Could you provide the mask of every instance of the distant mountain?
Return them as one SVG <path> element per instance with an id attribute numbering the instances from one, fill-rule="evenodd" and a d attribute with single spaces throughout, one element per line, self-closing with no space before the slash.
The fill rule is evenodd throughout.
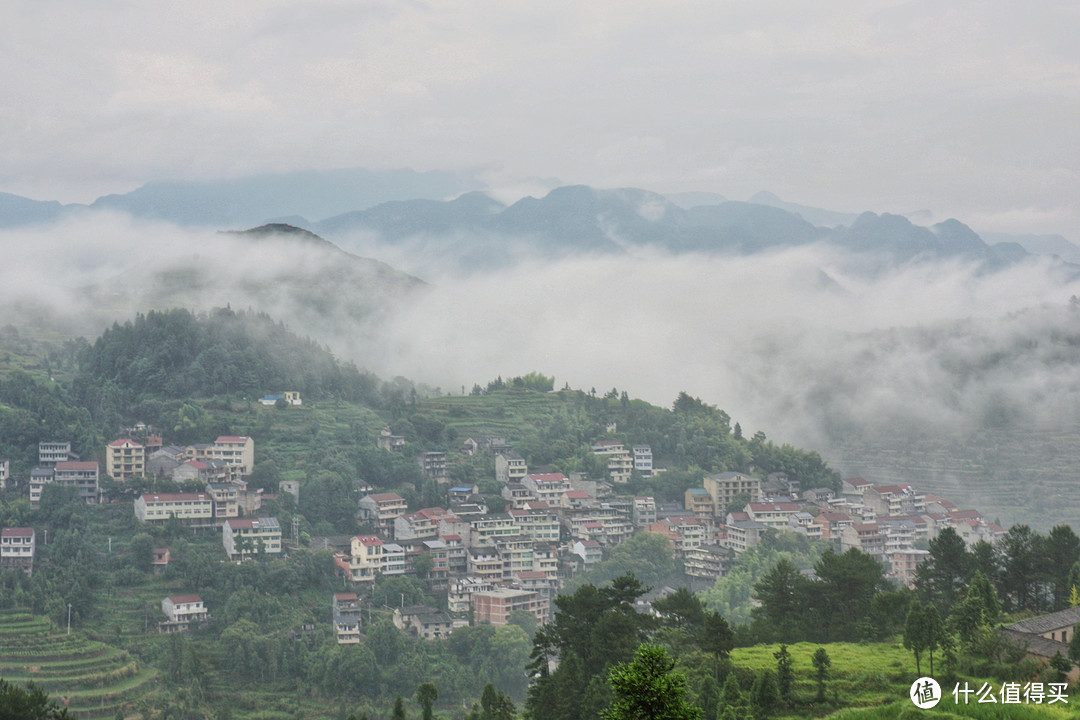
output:
<path id="1" fill-rule="evenodd" d="M 827 238 L 827 232 L 814 226 L 802 218 L 790 212 L 763 205 L 740 202 L 725 202 L 718 205 L 696 207 L 686 211 L 683 220 L 685 224 L 699 229 L 699 235 L 705 235 L 706 241 L 698 240 L 698 246 L 692 249 L 705 250 L 712 249 L 741 254 L 747 254 L 778 247 L 800 245 L 816 242 Z"/>
<path id="2" fill-rule="evenodd" d="M 364 211 L 347 213 L 316 224 L 314 229 L 346 246 L 366 236 L 393 245 L 404 245 L 417 252 L 436 252 L 465 267 L 494 266 L 511 262 L 514 255 L 503 251 L 512 246 L 544 257 L 580 253 L 619 253 L 635 248 L 652 247 L 676 253 L 695 252 L 743 255 L 779 248 L 824 243 L 874 257 L 868 268 L 946 258 L 961 258 L 981 263 L 991 270 L 1018 259 L 1015 247 L 999 256 L 974 231 L 954 219 L 926 228 L 898 215 L 863 213 L 845 226 L 820 228 L 796 213 L 772 205 L 730 201 L 684 209 L 662 195 L 635 188 L 600 190 L 581 185 L 558 188 L 541 198 L 528 197 L 506 207 L 478 192 L 447 202 L 420 200 L 384 204 Z"/>
<path id="3" fill-rule="evenodd" d="M 993 246 L 956 219 L 923 228 L 916 215 L 844 214 L 786 202 L 770 192 L 757 193 L 749 202 L 733 202 L 713 193 L 676 193 L 666 196 L 638 188 L 598 189 L 580 185 L 555 188 L 542 197 L 526 197 L 507 206 L 481 191 L 483 183 L 467 176 L 435 171 L 346 169 L 257 176 L 231 180 L 150 183 L 128 194 L 103 196 L 89 206 L 69 206 L 0 194 L 0 228 L 52 220 L 70 213 L 105 209 L 186 226 L 238 228 L 271 223 L 305 228 L 344 247 L 363 248 L 369 242 L 398 246 L 398 252 L 421 253 L 451 267 L 478 269 L 506 266 L 522 256 L 556 257 L 578 253 L 620 253 L 648 247 L 675 253 L 698 252 L 739 255 L 817 243 L 840 247 L 868 258 L 860 264 L 872 271 L 898 264 L 949 258 L 977 262 L 989 270 L 1022 260 L 1028 253 L 1055 254 L 1065 263 L 1080 263 L 1080 249 L 1060 236 L 992 237 Z M 1070 276 L 1080 268 L 1065 267 Z"/>
<path id="4" fill-rule="evenodd" d="M 56 220 L 64 213 L 64 207 L 61 203 L 54 201 L 38 201 L 7 193 L 0 193 L 0 229 Z"/>
<path id="5" fill-rule="evenodd" d="M 832 236 L 836 243 L 853 251 L 865 253 L 872 252 L 884 255 L 896 263 L 948 258 L 963 258 L 995 265 L 1003 262 L 985 242 L 967 226 L 955 220 L 948 220 L 928 228 L 915 225 L 905 217 L 899 215 L 863 213 L 849 228 L 836 228 Z"/>
<path id="6" fill-rule="evenodd" d="M 318 223 L 316 227 L 319 232 L 344 241 L 350 236 L 376 233 L 383 242 L 399 244 L 422 237 L 429 245 L 442 246 L 453 244 L 456 255 L 475 258 L 489 265 L 502 263 L 509 256 L 498 252 L 500 248 L 525 248 L 534 253 L 547 256 L 586 252 L 620 252 L 630 246 L 652 244 L 663 245 L 673 241 L 679 231 L 678 220 L 683 211 L 658 194 L 638 189 L 599 190 L 584 186 L 568 186 L 555 189 L 542 198 L 526 197 L 507 207 L 481 193 L 470 193 L 450 202 L 415 201 L 391 203 L 362 212 L 349 213 Z"/>
<path id="7" fill-rule="evenodd" d="M 762 191 L 751 197 L 749 202 L 781 209 L 800 216 L 810 224 L 821 227 L 851 226 L 858 217 L 857 213 L 843 213 L 806 206 L 782 200 L 773 193 Z"/>
<path id="8" fill-rule="evenodd" d="M 323 218 L 396 200 L 419 198 L 442 199 L 482 187 L 482 183 L 462 175 L 437 171 L 420 173 L 409 169 L 375 171 L 361 168 L 253 176 L 229 180 L 153 182 L 125 194 L 104 196 L 91 204 L 90 208 L 122 211 L 138 218 L 166 221 L 188 226 L 243 227 L 265 222 L 269 218 L 295 215 L 311 218 Z"/>
<path id="9" fill-rule="evenodd" d="M 1070 263 L 1080 263 L 1080 247 L 1058 234 L 1050 235 L 1037 235 L 1029 234 L 1015 235 L 999 233 L 981 233 L 982 237 L 990 244 L 1012 243 L 1017 244 L 1029 253 L 1040 255 L 1055 255 Z"/>
<path id="10" fill-rule="evenodd" d="M 702 192 L 684 192 L 680 193 L 668 193 L 664 195 L 668 200 L 681 208 L 688 210 L 695 207 L 705 205 L 717 205 L 727 201 L 727 198 L 722 195 L 716 193 Z"/>

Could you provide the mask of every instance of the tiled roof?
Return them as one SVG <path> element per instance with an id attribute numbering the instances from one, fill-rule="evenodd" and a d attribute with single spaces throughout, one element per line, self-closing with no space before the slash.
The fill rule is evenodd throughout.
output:
<path id="1" fill-rule="evenodd" d="M 55 466 L 57 470 L 98 470 L 99 464 L 95 461 L 67 461 L 65 462 L 58 462 Z"/>
<path id="2" fill-rule="evenodd" d="M 543 473 L 539 474 L 531 474 L 527 476 L 536 483 L 555 482 L 563 483 L 567 481 L 567 479 L 565 475 L 561 473 Z"/>
<path id="3" fill-rule="evenodd" d="M 1006 629 L 1037 635 L 1067 627 L 1071 627 L 1080 621 L 1080 607 L 1074 607 L 1034 618 L 1009 625 Z"/>

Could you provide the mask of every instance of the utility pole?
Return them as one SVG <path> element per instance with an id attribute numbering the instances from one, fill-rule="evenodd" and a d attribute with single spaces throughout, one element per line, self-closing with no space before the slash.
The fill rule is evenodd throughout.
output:
<path id="1" fill-rule="evenodd" d="M 67 604 L 68 609 L 67 620 L 67 635 L 70 636 L 71 621 L 71 617 L 72 603 Z"/>

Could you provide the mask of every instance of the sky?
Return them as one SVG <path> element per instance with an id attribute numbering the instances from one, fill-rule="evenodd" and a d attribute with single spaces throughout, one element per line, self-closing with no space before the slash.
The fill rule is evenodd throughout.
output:
<path id="1" fill-rule="evenodd" d="M 740 200 L 766 189 L 789 201 L 846 212 L 932 212 L 935 221 L 954 216 L 981 232 L 1058 233 L 1080 242 L 1080 144 L 1076 137 L 1080 95 L 1080 6 L 1070 0 L 950 2 L 883 0 L 746 0 L 505 3 L 486 0 L 255 1 L 162 3 L 7 0 L 0 8 L 6 38 L 0 49 L 0 192 L 79 203 L 162 179 L 213 179 L 258 173 L 350 167 L 464 170 L 478 173 L 505 199 L 558 183 L 641 187 L 659 192 L 707 191 Z"/>

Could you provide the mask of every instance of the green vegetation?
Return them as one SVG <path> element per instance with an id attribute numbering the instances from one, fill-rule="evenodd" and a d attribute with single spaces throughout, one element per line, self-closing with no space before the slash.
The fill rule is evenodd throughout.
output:
<path id="1" fill-rule="evenodd" d="M 23 699 L 40 707 L 43 693 L 62 703 L 73 718 L 98 718 L 113 717 L 117 710 L 135 705 L 152 690 L 157 670 L 140 666 L 139 661 L 128 652 L 88 638 L 81 632 L 68 634 L 46 619 L 22 613 L 0 613 L 0 676 L 8 683 L 31 686 L 40 693 Z M 18 692 L 5 684 L 0 691 L 0 711 L 11 698 L 4 698 L 5 693 Z M 0 717 L 62 717 L 58 714 L 23 715 L 0 712 Z"/>
<path id="2" fill-rule="evenodd" d="M 48 487 L 36 512 L 23 497 L 0 495 L 0 525 L 39 528 L 38 562 L 32 579 L 16 571 L 0 571 L 0 674 L 12 683 L 32 682 L 85 717 L 116 717 L 118 710 L 145 720 L 204 718 L 307 720 L 398 716 L 513 720 L 521 703 L 529 720 L 632 716 L 637 678 L 664 689 L 679 717 L 717 717 L 822 716 L 848 706 L 886 704 L 904 698 L 919 663 L 952 677 L 1035 677 L 1041 670 L 999 643 L 990 629 L 1002 613 L 1057 608 L 1080 594 L 1080 539 L 1063 527 L 1045 537 L 1020 525 L 999 546 L 968 549 L 945 531 L 930 545 L 931 559 L 919 576 L 917 611 L 910 592 L 886 587 L 878 564 L 854 550 L 842 554 L 793 534 L 770 532 L 710 589 L 696 596 L 683 589 L 653 603 L 658 617 L 638 613 L 633 603 L 646 589 L 684 581 L 665 538 L 641 533 L 609 552 L 596 568 L 567 582 L 553 622 L 536 630 L 534 618 L 517 616 L 506 626 L 459 627 L 442 643 L 411 638 L 392 625 L 388 605 L 423 603 L 445 608 L 445 598 L 420 579 L 380 576 L 365 599 L 363 644 L 339 647 L 331 635 L 329 596 L 345 588 L 330 552 L 308 548 L 311 537 L 371 532 L 353 514 L 363 486 L 399 492 L 413 509 L 446 504 L 445 488 L 422 475 L 415 458 L 428 449 L 447 451 L 453 484 L 477 484 L 495 511 L 503 501 L 491 476 L 491 455 L 468 456 L 461 448 L 463 438 L 503 437 L 533 465 L 603 477 L 607 464 L 589 449 L 600 438 L 652 446 L 654 460 L 668 471 L 650 479 L 633 475 L 624 491 L 676 502 L 707 473 L 728 470 L 786 473 L 805 487 L 836 486 L 840 478 L 815 454 L 772 444 L 760 430 L 747 437 L 725 412 L 681 392 L 669 410 L 631 399 L 626 391 L 553 390 L 555 379 L 536 372 L 451 396 L 398 379 L 382 383 L 260 315 L 221 310 L 209 314 L 151 313 L 114 327 L 92 344 L 74 341 L 34 359 L 21 338 L 0 366 L 0 457 L 10 457 L 16 476 L 35 465 L 38 440 L 71 438 L 78 453 L 93 458 L 120 427 L 142 421 L 161 429 L 168 442 L 206 442 L 221 434 L 250 434 L 258 445 L 251 486 L 274 492 L 282 480 L 300 481 L 300 501 L 285 493 L 263 506 L 287 531 L 288 556 L 223 564 L 219 533 L 195 533 L 177 524 L 139 527 L 130 509 L 133 494 L 184 489 L 158 477 L 104 485 L 113 504 L 89 508 L 63 488 Z M 166 636 L 154 632 L 163 596 L 197 591 L 211 608 L 212 620 L 189 634 Z M 306 402 L 300 407 L 263 407 L 254 398 L 287 389 L 300 390 Z M 406 439 L 402 453 L 380 451 L 374 442 L 384 426 Z M 166 575 L 151 574 L 150 551 L 167 545 L 173 558 Z M 60 633 L 70 613 L 73 633 Z"/>

